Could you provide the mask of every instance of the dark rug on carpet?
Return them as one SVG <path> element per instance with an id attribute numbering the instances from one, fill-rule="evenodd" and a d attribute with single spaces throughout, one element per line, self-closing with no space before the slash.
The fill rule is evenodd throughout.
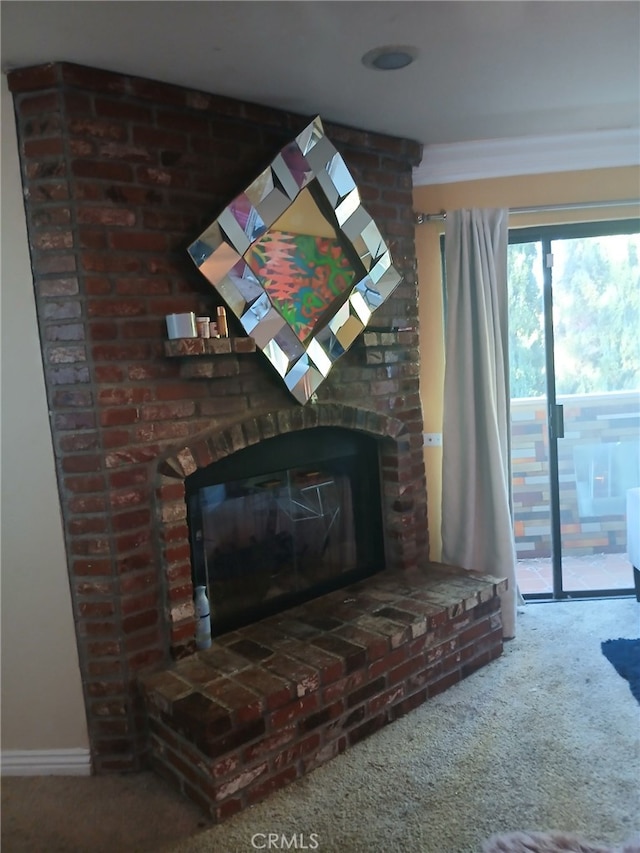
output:
<path id="1" fill-rule="evenodd" d="M 629 682 L 631 692 L 640 704 L 640 639 L 627 639 L 621 638 L 602 642 L 601 647 L 603 653 L 621 676 Z"/>

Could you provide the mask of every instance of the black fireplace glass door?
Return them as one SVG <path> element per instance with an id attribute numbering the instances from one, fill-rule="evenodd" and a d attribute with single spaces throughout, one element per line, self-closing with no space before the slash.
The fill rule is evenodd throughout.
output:
<path id="1" fill-rule="evenodd" d="M 190 528 L 194 585 L 206 585 L 209 594 L 213 634 L 220 634 L 380 570 L 383 551 L 377 449 L 375 440 L 339 429 L 319 428 L 272 439 L 237 453 L 192 475 L 187 481 L 188 520 Z"/>

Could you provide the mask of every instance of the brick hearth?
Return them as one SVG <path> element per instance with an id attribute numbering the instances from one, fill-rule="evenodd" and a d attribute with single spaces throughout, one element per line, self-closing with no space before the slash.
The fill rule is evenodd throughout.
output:
<path id="1" fill-rule="evenodd" d="M 152 765 L 217 822 L 255 803 L 307 773 L 454 684 L 501 654 L 502 634 L 498 594 L 504 590 L 506 582 L 428 563 L 420 569 L 381 572 L 373 577 L 216 639 L 211 649 L 192 656 L 159 673 L 141 678 L 151 727 Z"/>

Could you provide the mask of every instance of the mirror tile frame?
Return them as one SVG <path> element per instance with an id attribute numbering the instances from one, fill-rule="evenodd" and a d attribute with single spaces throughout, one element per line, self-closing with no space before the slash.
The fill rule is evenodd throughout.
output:
<path id="1" fill-rule="evenodd" d="M 361 203 L 359 191 L 343 159 L 324 132 L 320 117 L 315 118 L 240 195 L 236 197 L 187 249 L 193 261 L 269 361 L 296 400 L 303 405 L 310 400 L 341 354 L 345 353 L 368 324 L 374 311 L 382 305 L 402 280 L 379 229 Z M 337 263 L 340 287 L 316 293 L 310 273 L 304 279 L 304 269 L 312 269 L 307 259 L 287 258 L 282 277 L 296 307 L 297 321 L 274 295 L 273 283 L 251 259 L 271 241 L 282 243 L 283 237 L 292 244 L 292 254 L 300 248 L 296 243 L 313 241 L 321 232 L 327 265 L 331 252 L 334 278 Z M 311 227 L 284 234 L 284 221 L 296 221 L 293 208 L 313 213 Z M 295 281 L 288 277 L 292 259 L 298 263 Z M 324 281 L 330 273 L 324 270 Z"/>

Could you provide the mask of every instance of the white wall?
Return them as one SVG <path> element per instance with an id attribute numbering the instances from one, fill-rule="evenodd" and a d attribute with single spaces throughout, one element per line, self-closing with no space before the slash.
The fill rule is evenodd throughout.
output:
<path id="1" fill-rule="evenodd" d="M 1 458 L 1 680 L 3 772 L 16 772 L 22 762 L 27 773 L 41 765 L 41 772 L 64 772 L 67 755 L 70 772 L 77 772 L 78 760 L 88 769 L 88 737 L 74 628 L 40 350 L 22 194 L 12 99 L 4 75 L 1 81 L 1 338 L 2 353 Z M 42 762 L 29 760 L 41 754 Z"/>

